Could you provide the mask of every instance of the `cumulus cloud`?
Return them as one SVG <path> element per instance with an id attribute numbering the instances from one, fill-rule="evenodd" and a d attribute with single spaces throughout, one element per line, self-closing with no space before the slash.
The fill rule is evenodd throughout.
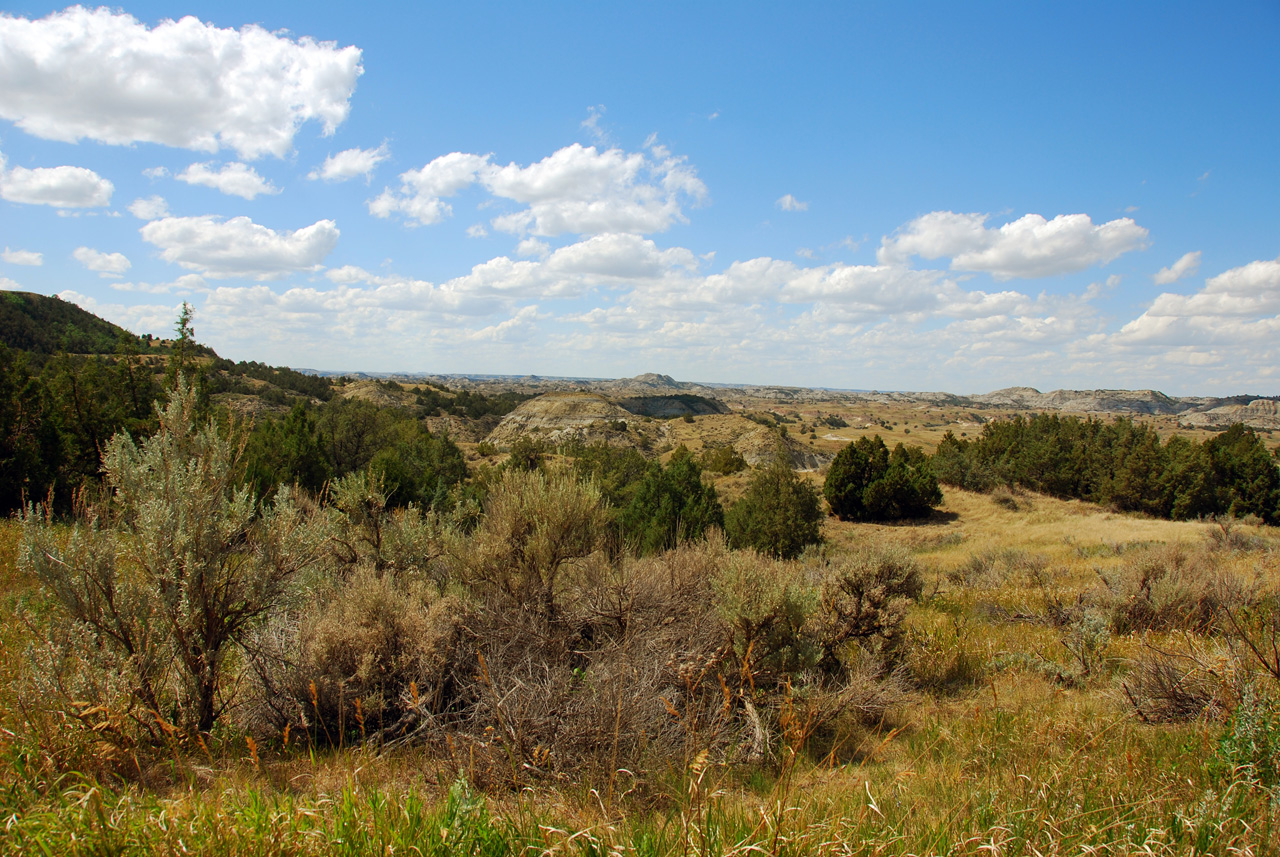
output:
<path id="1" fill-rule="evenodd" d="M 1039 214 L 1029 214 L 994 229 L 985 228 L 988 215 L 940 211 L 922 215 L 883 240 L 876 257 L 883 264 L 904 264 L 913 256 L 929 259 L 951 257 L 951 270 L 989 273 L 998 280 L 1045 277 L 1078 271 L 1094 265 L 1106 264 L 1124 253 L 1145 247 L 1148 231 L 1127 217 L 1095 225 L 1086 214 L 1059 215 L 1048 221 Z"/>
<path id="2" fill-rule="evenodd" d="M 87 138 L 112 145 L 148 142 L 208 152 L 230 147 L 245 159 L 287 155 L 302 124 L 316 120 L 329 135 L 347 118 L 356 81 L 361 72 L 361 50 L 305 37 L 295 40 L 252 24 L 238 30 L 217 28 L 190 17 L 164 21 L 151 28 L 126 13 L 76 6 L 37 20 L 0 15 L 0 115 L 36 137 L 68 142 Z"/>
<path id="3" fill-rule="evenodd" d="M 130 260 L 121 253 L 104 253 L 85 246 L 80 246 L 73 251 L 73 258 L 89 270 L 98 272 L 101 277 L 121 277 L 131 266 Z"/>
<path id="4" fill-rule="evenodd" d="M 108 206 L 114 189 L 113 184 L 87 168 L 68 166 L 29 169 L 21 166 L 8 170 L 4 156 L 0 153 L 0 199 L 27 204 L 41 204 L 64 208 L 82 208 Z"/>
<path id="5" fill-rule="evenodd" d="M 4 262 L 10 264 L 26 266 L 41 266 L 43 263 L 43 256 L 40 252 L 21 250 L 12 250 L 6 246 L 0 255 Z"/>
<path id="6" fill-rule="evenodd" d="M 682 210 L 683 201 L 700 202 L 706 197 L 706 188 L 683 158 L 673 157 L 660 146 L 650 146 L 651 158 L 642 153 L 626 153 L 619 149 L 598 150 L 573 144 L 525 168 L 513 163 L 490 171 L 484 177 L 486 187 L 496 196 L 529 205 L 526 210 L 494 219 L 493 226 L 502 231 L 548 237 L 566 233 L 591 234 L 614 232 L 656 233 L 665 231 L 677 222 L 687 222 Z"/>
<path id="7" fill-rule="evenodd" d="M 687 222 L 682 206 L 704 201 L 707 189 L 683 158 L 672 156 L 662 145 L 650 144 L 648 152 L 628 153 L 616 148 L 603 150 L 574 143 L 533 164 L 496 166 L 490 157 L 456 152 L 437 158 L 420 169 L 402 173 L 400 189 L 387 189 L 368 204 L 372 215 L 385 218 L 398 213 L 414 224 L 431 225 L 453 214 L 447 199 L 476 183 L 495 196 L 527 207 L 492 219 L 494 229 L 524 236 L 551 237 L 567 233 L 586 235 L 625 232 L 646 234 L 665 231 L 676 223 Z"/>
<path id="8" fill-rule="evenodd" d="M 788 212 L 795 212 L 806 211 L 810 205 L 806 202 L 802 202 L 789 193 L 777 199 L 776 204 L 781 210 Z"/>
<path id="9" fill-rule="evenodd" d="M 153 195 L 149 197 L 135 199 L 128 207 L 129 212 L 139 219 L 150 221 L 166 217 L 170 214 L 167 202 L 164 198 L 158 195 Z"/>
<path id="10" fill-rule="evenodd" d="M 323 164 L 308 174 L 308 179 L 315 180 L 319 179 L 329 182 L 338 182 L 345 181 L 361 176 L 365 177 L 366 181 L 370 179 L 377 166 L 390 157 L 388 145 L 384 142 L 381 146 L 371 149 L 352 148 L 327 157 Z"/>
<path id="11" fill-rule="evenodd" d="M 178 277 L 175 281 L 165 283 L 129 282 L 114 282 L 110 284 L 112 289 L 117 291 L 150 294 L 189 294 L 206 292 L 208 290 L 204 279 L 196 274 L 187 274 Z"/>
<path id="12" fill-rule="evenodd" d="M 198 185 L 212 188 L 224 194 L 238 196 L 250 201 L 259 195 L 271 195 L 281 193 L 279 189 L 266 180 L 251 167 L 241 162 L 227 163 L 219 169 L 215 169 L 216 164 L 211 162 L 192 164 L 174 178 L 192 185 Z"/>
<path id="13" fill-rule="evenodd" d="M 1156 285 L 1168 285 L 1186 277 L 1192 276 L 1198 271 L 1201 260 L 1201 251 L 1187 252 L 1172 265 L 1162 269 L 1152 277 Z"/>
<path id="14" fill-rule="evenodd" d="M 545 258 L 550 252 L 550 245 L 546 242 L 536 238 L 530 238 L 522 239 L 518 244 L 516 250 L 517 256 L 526 257 Z"/>
<path id="15" fill-rule="evenodd" d="M 1120 344 L 1135 345 L 1190 346 L 1194 345 L 1249 346 L 1266 345 L 1268 351 L 1275 351 L 1271 346 L 1280 339 L 1280 259 L 1256 261 L 1229 270 L 1207 280 L 1203 289 L 1190 296 L 1170 293 L 1160 294 L 1142 315 L 1122 327 L 1114 340 Z"/>
<path id="16" fill-rule="evenodd" d="M 211 216 L 167 217 L 147 223 L 139 230 L 143 239 L 161 250 L 161 258 L 211 278 L 248 277 L 273 280 L 291 273 L 319 270 L 323 260 L 335 247 L 340 233 L 333 220 L 322 220 L 298 230 L 279 232 L 255 223 L 245 215 L 226 220 Z"/>
<path id="17" fill-rule="evenodd" d="M 398 192 L 388 189 L 367 204 L 372 215 L 385 219 L 396 213 L 402 214 L 414 225 L 430 225 L 439 222 L 452 214 L 452 207 L 443 199 L 452 196 L 475 182 L 480 172 L 489 166 L 489 156 L 453 152 L 439 157 L 419 169 L 407 171 L 400 176 L 401 186 Z"/>

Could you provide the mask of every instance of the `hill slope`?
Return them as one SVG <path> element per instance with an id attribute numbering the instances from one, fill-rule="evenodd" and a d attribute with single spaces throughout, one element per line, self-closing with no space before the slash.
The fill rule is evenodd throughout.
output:
<path id="1" fill-rule="evenodd" d="M 24 292 L 0 291 L 0 343 L 14 349 L 45 356 L 61 351 L 79 354 L 112 354 L 123 337 L 137 345 L 142 341 L 137 336 L 73 304 L 57 298 Z"/>

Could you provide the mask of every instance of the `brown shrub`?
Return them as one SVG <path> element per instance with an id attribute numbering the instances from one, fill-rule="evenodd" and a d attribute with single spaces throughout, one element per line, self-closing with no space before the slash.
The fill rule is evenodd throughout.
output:
<path id="1" fill-rule="evenodd" d="M 1204 550 L 1193 550 L 1181 544 L 1154 546 L 1141 551 L 1121 565 L 1115 573 L 1104 575 L 1114 632 L 1124 634 L 1151 630 L 1158 631 L 1181 630 L 1203 633 L 1220 630 L 1223 609 L 1233 609 L 1253 597 L 1249 591 L 1224 577 L 1213 554 Z"/>
<path id="2" fill-rule="evenodd" d="M 725 626 L 728 643 L 743 672 L 753 684 L 772 686 L 784 681 L 793 674 L 817 665 L 821 653 L 812 634 L 807 633 L 806 626 L 819 605 L 819 593 L 800 564 L 772 559 L 753 552 L 736 551 L 726 555 L 711 582 L 716 608 Z"/>
<path id="3" fill-rule="evenodd" d="M 1186 636 L 1167 647 L 1146 646 L 1121 684 L 1121 690 L 1137 716 L 1145 722 L 1181 722 L 1200 718 L 1219 719 L 1237 706 L 1249 677 L 1236 652 L 1220 642 L 1209 642 Z"/>
<path id="4" fill-rule="evenodd" d="M 567 471 L 548 472 L 508 470 L 486 499 L 484 517 L 470 538 L 455 537 L 452 551 L 465 580 L 481 597 L 504 596 L 549 618 L 555 614 L 558 578 L 567 566 L 590 555 L 602 547 L 606 530 L 606 516 L 599 489 Z"/>
<path id="5" fill-rule="evenodd" d="M 477 652 L 454 670 L 461 690 L 456 727 L 502 744 L 514 779 L 541 774 L 591 771 L 612 784 L 621 769 L 641 772 L 651 763 L 662 767 L 708 748 L 725 752 L 736 742 L 740 702 L 722 679 L 734 667 L 726 660 L 725 629 L 709 601 L 709 581 L 727 554 L 721 541 L 686 545 L 657 557 L 579 564 L 565 577 L 560 609 L 553 620 L 503 599 L 486 601 L 468 623 L 467 633 Z"/>
<path id="6" fill-rule="evenodd" d="M 819 569 L 820 609 L 814 612 L 809 627 L 821 651 L 819 665 L 827 672 L 839 672 L 849 665 L 854 649 L 864 650 L 879 656 L 890 656 L 900 641 L 908 605 L 922 595 L 923 583 L 918 564 L 906 549 L 897 546 L 867 548 L 829 563 Z"/>
<path id="7" fill-rule="evenodd" d="M 447 683 L 462 625 L 462 604 L 457 597 L 441 597 L 429 586 L 381 574 L 366 566 L 319 594 L 301 614 L 280 620 L 264 632 L 254 650 L 258 687 L 248 724 L 276 732 L 289 725 L 307 730 L 315 741 L 336 743 L 368 739 L 388 740 L 417 725 L 423 713 L 438 713 L 448 705 Z"/>

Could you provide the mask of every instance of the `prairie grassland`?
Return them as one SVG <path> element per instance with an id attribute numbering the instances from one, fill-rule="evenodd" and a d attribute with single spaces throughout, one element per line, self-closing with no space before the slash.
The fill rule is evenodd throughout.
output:
<path id="1" fill-rule="evenodd" d="M 233 726 L 218 731 L 203 749 L 178 749 L 140 783 L 62 769 L 49 758 L 17 695 L 28 631 L 16 618 L 19 600 L 37 595 L 14 567 L 15 523 L 0 527 L 0 758 L 0 852 L 112 854 L 730 854 L 1280 854 L 1280 793 L 1269 765 L 1280 764 L 1276 684 L 1221 627 L 1190 627 L 1177 591 L 1145 627 L 1119 632 L 1112 620 L 1141 596 L 1125 582 L 1152 563 L 1175 563 L 1233 592 L 1247 587 L 1253 604 L 1274 596 L 1280 574 L 1278 539 L 1265 528 L 1149 520 L 1117 515 L 1086 504 L 1018 494 L 988 496 L 949 490 L 942 508 L 929 522 L 892 526 L 827 523 L 825 552 L 836 554 L 872 541 L 907 546 L 926 570 L 925 593 L 910 609 L 895 680 L 901 695 L 880 722 L 811 730 L 800 715 L 782 729 L 768 763 L 724 764 L 706 753 L 656 760 L 646 772 L 618 771 L 604 783 L 511 771 L 515 788 L 493 781 L 484 793 L 474 790 L 476 758 L 440 743 L 381 753 L 369 748 L 258 747 Z M 1125 688 L 1146 653 L 1177 651 L 1219 658 L 1221 697 L 1195 717 L 1144 722 Z M 1262 728 L 1249 733 L 1241 713 L 1250 706 Z"/>

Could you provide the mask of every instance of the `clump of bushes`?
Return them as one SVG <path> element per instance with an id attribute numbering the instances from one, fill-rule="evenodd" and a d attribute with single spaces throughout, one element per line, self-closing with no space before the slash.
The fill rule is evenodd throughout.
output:
<path id="1" fill-rule="evenodd" d="M 741 454 L 731 445 L 706 448 L 698 460 L 703 470 L 724 475 L 729 475 L 747 469 L 747 463 Z"/>
<path id="2" fill-rule="evenodd" d="M 821 730 L 827 751 L 843 743 L 837 733 L 881 719 L 906 697 L 902 674 L 895 671 L 907 603 L 920 595 L 919 571 L 907 554 L 875 550 L 840 559 L 783 560 L 817 538 L 817 491 L 782 463 L 758 472 L 728 531 L 749 549 L 734 551 L 716 529 L 662 551 L 626 553 L 611 544 L 607 503 L 598 486 L 565 467 L 503 468 L 494 473 L 478 519 L 415 503 L 396 505 L 386 471 L 370 466 L 333 482 L 321 501 L 285 488 L 264 508 L 238 480 L 238 436 L 212 424 L 197 429 L 190 392 L 173 398 L 157 435 L 139 447 L 121 437 L 105 458 L 112 496 L 85 505 L 83 517 L 64 540 L 44 514 L 28 513 L 22 561 L 51 595 L 39 620 L 50 639 L 36 654 L 24 705 L 78 725 L 62 759 L 85 758 L 110 739 L 117 760 L 141 771 L 148 762 L 241 728 L 260 742 L 387 746 L 438 739 L 464 754 L 478 784 L 591 771 L 605 777 L 708 754 L 721 761 L 777 762 L 782 741 L 797 749 Z M 649 473 L 681 484 L 680 497 L 714 499 L 691 455 Z"/>
<path id="3" fill-rule="evenodd" d="M 1234 609 L 1252 597 L 1237 587 L 1220 572 L 1218 564 L 1209 552 L 1176 543 L 1151 547 L 1133 554 L 1113 572 L 1103 576 L 1114 632 L 1120 634 L 1153 631 L 1184 630 L 1202 634 L 1220 630 L 1224 609 Z"/>
<path id="4" fill-rule="evenodd" d="M 904 548 L 869 548 L 839 558 L 823 566 L 820 586 L 821 608 L 815 616 L 815 633 L 821 649 L 821 665 L 831 673 L 847 667 L 854 656 L 853 647 L 889 659 L 900 643 L 908 604 L 919 599 L 923 591 L 923 583 L 918 564 Z"/>
<path id="5" fill-rule="evenodd" d="M 417 724 L 415 718 L 421 707 L 438 710 L 446 692 L 445 684 L 456 657 L 455 649 L 463 622 L 458 599 L 440 596 L 432 586 L 419 582 L 411 583 L 364 566 L 341 583 L 317 593 L 289 624 L 293 633 L 287 649 L 275 651 L 276 659 L 263 673 L 257 711 L 274 734 L 280 734 L 287 724 L 298 734 L 309 732 L 318 740 L 340 743 L 349 736 L 354 741 L 376 737 L 393 739 Z"/>
<path id="6" fill-rule="evenodd" d="M 69 534 L 64 539 L 46 509 L 27 509 L 19 566 L 39 581 L 48 598 L 33 619 L 45 633 L 46 644 L 37 653 L 26 697 L 40 710 L 78 726 L 80 739 L 109 745 L 117 756 L 128 758 L 139 745 L 167 746 L 178 736 L 208 733 L 228 709 L 237 653 L 256 626 L 281 605 L 297 576 L 318 559 L 321 537 L 315 508 L 285 489 L 263 508 L 237 478 L 244 436 L 213 423 L 197 426 L 195 391 L 183 385 L 160 414 L 160 431 L 138 444 L 122 433 L 111 441 L 103 455 L 107 491 L 82 503 Z"/>
<path id="7" fill-rule="evenodd" d="M 880 435 L 869 439 L 864 436 L 844 447 L 832 462 L 825 481 L 823 490 L 832 514 L 842 520 L 861 521 L 881 521 L 925 516 L 942 501 L 941 493 L 930 469 L 928 457 L 917 447 L 906 447 L 899 443 L 890 454 Z"/>

